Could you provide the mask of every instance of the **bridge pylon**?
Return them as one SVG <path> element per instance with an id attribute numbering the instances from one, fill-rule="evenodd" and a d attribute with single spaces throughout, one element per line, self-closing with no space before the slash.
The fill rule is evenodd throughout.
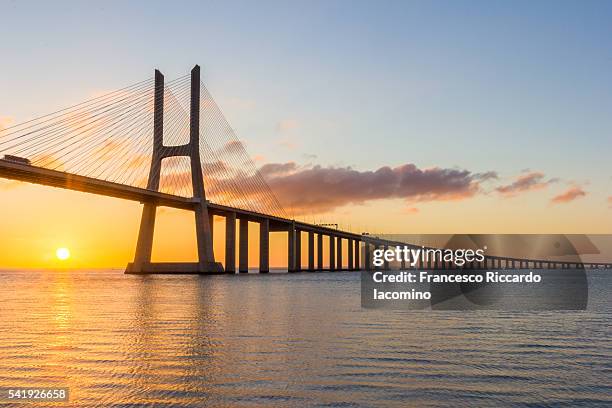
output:
<path id="1" fill-rule="evenodd" d="M 187 144 L 179 146 L 165 146 L 163 142 L 164 92 L 164 76 L 159 70 L 155 70 L 153 145 L 152 161 L 148 178 L 147 190 L 159 191 L 162 162 L 164 158 L 179 156 L 186 156 L 190 158 L 193 196 L 197 243 L 198 263 L 152 263 L 151 259 L 157 206 L 155 202 L 148 201 L 143 203 L 143 210 L 134 260 L 126 269 L 126 273 L 144 274 L 151 273 L 224 273 L 222 265 L 214 260 L 213 243 L 208 207 L 205 192 L 200 153 L 200 68 L 197 64 L 191 72 L 190 127 L 190 138 Z"/>

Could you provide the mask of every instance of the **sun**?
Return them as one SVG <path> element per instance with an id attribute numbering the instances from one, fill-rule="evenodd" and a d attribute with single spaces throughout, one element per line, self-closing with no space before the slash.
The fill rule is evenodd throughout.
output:
<path id="1" fill-rule="evenodd" d="M 70 252 L 67 248 L 61 247 L 63 248 L 58 248 L 56 251 L 56 256 L 58 259 L 63 261 L 68 259 L 70 256 Z"/>

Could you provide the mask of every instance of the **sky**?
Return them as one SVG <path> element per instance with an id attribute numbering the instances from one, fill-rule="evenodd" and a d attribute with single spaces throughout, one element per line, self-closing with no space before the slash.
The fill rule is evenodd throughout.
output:
<path id="1" fill-rule="evenodd" d="M 310 222 L 336 222 L 353 231 L 384 233 L 610 233 L 612 229 L 612 114 L 612 34 L 610 2 L 544 1 L 252 2 L 54 2 L 0 1 L 2 20 L 0 27 L 0 126 L 18 123 L 150 77 L 156 67 L 169 78 L 185 75 L 194 64 L 202 65 L 203 79 L 252 158 L 267 171 L 269 182 L 286 205 L 303 207 L 296 216 Z M 122 266 L 133 256 L 141 208 L 139 204 L 50 188 L 0 181 L 0 267 Z M 166 260 L 188 259 L 194 255 L 192 215 L 164 208 L 156 234 L 155 257 Z M 281 238 L 273 237 L 272 265 L 283 263 Z M 59 246 L 69 246 L 74 257 L 62 264 L 52 255 Z M 310 199 L 295 202 L 296 192 Z"/>

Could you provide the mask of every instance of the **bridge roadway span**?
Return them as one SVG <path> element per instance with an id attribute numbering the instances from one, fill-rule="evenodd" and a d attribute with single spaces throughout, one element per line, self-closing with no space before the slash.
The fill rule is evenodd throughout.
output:
<path id="1" fill-rule="evenodd" d="M 241 209 L 208 202 L 209 215 L 226 217 L 226 272 L 235 273 L 235 261 L 236 219 L 240 220 L 239 253 L 239 272 L 248 272 L 248 222 L 260 223 L 260 272 L 269 272 L 269 232 L 288 231 L 288 272 L 324 270 L 358 270 L 371 265 L 371 250 L 376 247 L 386 247 L 407 246 L 416 248 L 421 246 L 395 241 L 391 241 L 368 235 L 362 235 Z M 0 159 L 0 177 L 20 181 L 129 200 L 186 210 L 193 210 L 200 200 L 196 198 L 189 198 L 88 177 Z M 484 262 L 467 265 L 468 268 L 478 269 L 489 268 L 507 269 L 550 268 L 612 268 L 612 264 L 567 262 L 487 256 Z M 308 254 L 306 267 L 301 266 L 301 231 L 308 233 Z M 417 264 L 416 268 L 454 269 L 451 264 L 443 262 L 430 262 L 423 264 Z M 323 268 L 323 235 L 328 237 L 329 260 L 327 268 Z M 184 273 L 196 273 L 198 263 L 181 264 Z M 172 269 L 172 264 L 157 263 L 155 272 L 163 273 L 165 268 Z M 341 247 L 344 240 L 348 246 L 346 264 L 342 259 L 344 252 Z M 359 262 L 363 244 L 364 262 Z M 317 251 L 315 264 L 315 234 L 317 238 Z M 382 269 L 388 269 L 390 265 L 386 262 Z"/>

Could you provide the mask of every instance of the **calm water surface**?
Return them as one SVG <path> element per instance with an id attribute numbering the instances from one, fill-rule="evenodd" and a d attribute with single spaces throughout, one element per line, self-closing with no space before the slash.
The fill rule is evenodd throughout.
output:
<path id="1" fill-rule="evenodd" d="M 612 279 L 609 272 L 597 271 L 589 275 L 591 312 L 442 312 L 365 310 L 360 307 L 359 273 L 284 274 L 200 277 L 196 276 L 130 276 L 111 270 L 103 271 L 46 272 L 0 271 L 0 386 L 66 386 L 71 388 L 70 406 L 300 406 L 343 406 L 350 407 L 391 406 L 612 406 L 612 391 Z"/>

